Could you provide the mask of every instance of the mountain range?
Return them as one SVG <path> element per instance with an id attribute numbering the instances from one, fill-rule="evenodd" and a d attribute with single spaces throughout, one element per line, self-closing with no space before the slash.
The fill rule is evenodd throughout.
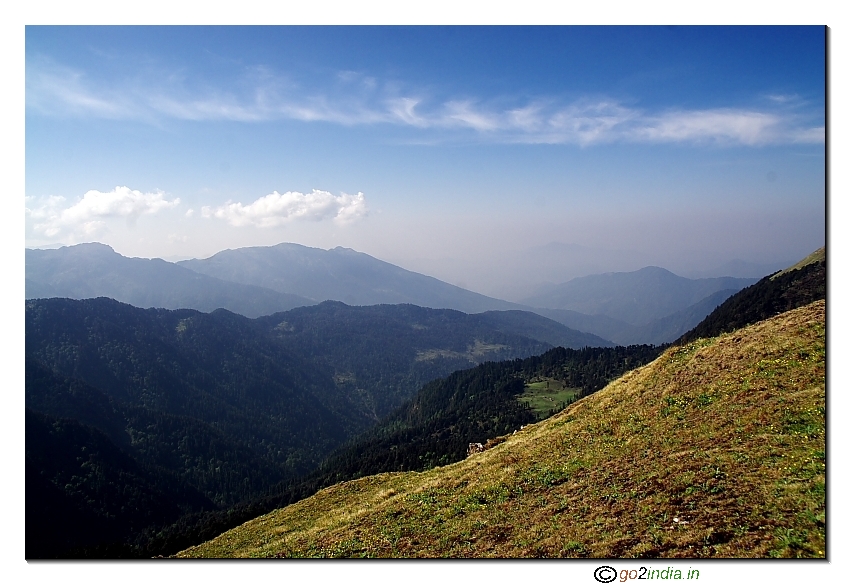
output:
<path id="1" fill-rule="evenodd" d="M 256 286 L 213 278 L 160 259 L 129 258 L 116 253 L 111 247 L 98 243 L 88 243 L 61 248 L 41 250 L 27 249 L 25 259 L 25 291 L 27 299 L 58 297 L 77 299 L 108 297 L 139 307 L 158 307 L 171 309 L 190 308 L 208 312 L 221 308 L 250 317 L 255 317 L 315 303 L 309 299 Z"/>
<path id="2" fill-rule="evenodd" d="M 190 308 L 208 312 L 220 307 L 253 318 L 333 299 L 350 305 L 407 304 L 477 313 L 489 311 L 523 311 L 536 313 L 577 331 L 600 337 L 587 345 L 601 345 L 602 340 L 618 344 L 661 344 L 675 340 L 734 292 L 757 280 L 727 277 L 691 280 L 657 267 L 648 267 L 632 272 L 610 273 L 577 278 L 557 286 L 549 286 L 520 304 L 487 297 L 399 267 L 347 248 L 324 250 L 286 243 L 270 247 L 255 247 L 223 251 L 207 259 L 193 259 L 173 264 L 157 259 L 125 258 L 103 244 L 91 243 L 51 250 L 26 250 L 26 298 L 52 297 L 87 298 L 106 296 L 141 307 Z"/>
<path id="3" fill-rule="evenodd" d="M 718 292 L 726 290 L 737 291 L 757 281 L 752 279 L 725 277 L 692 280 L 678 276 L 660 267 L 646 267 L 633 272 L 607 273 L 576 278 L 527 298 L 522 302 L 533 307 L 575 311 L 590 315 L 602 315 L 636 326 L 642 326 L 690 307 Z"/>
<path id="4" fill-rule="evenodd" d="M 289 243 L 283 243 L 270 247 L 251 247 L 222 251 L 209 258 L 182 261 L 177 264 L 199 273 L 232 282 L 241 282 L 266 288 L 279 292 L 307 297 L 314 301 L 335 300 L 351 305 L 399 304 L 405 303 L 434 308 L 448 308 L 470 313 L 503 309 L 516 309 L 517 305 L 463 289 L 431 277 L 406 270 L 363 253 L 341 247 L 325 250 Z"/>
<path id="5" fill-rule="evenodd" d="M 325 460 L 319 468 L 303 478 L 281 485 L 274 494 L 232 507 L 227 512 L 213 511 L 202 512 L 165 529 L 149 549 L 151 553 L 168 554 L 199 543 L 268 512 L 297 502 L 341 481 L 388 472 L 407 470 L 420 471 L 463 460 L 467 442 L 481 441 L 488 449 L 504 441 L 498 432 L 508 433 L 536 420 L 539 415 L 547 417 L 577 398 L 592 394 L 628 370 L 653 360 L 662 350 L 644 345 L 615 348 L 553 349 L 542 355 L 509 362 L 489 363 L 455 373 L 427 384 L 410 401 Z M 825 251 L 821 249 L 793 266 L 737 293 L 718 307 L 700 324 L 677 340 L 679 345 L 737 330 L 769 317 L 825 299 L 826 268 Z M 522 403 L 537 403 L 538 410 L 521 407 Z M 808 358 L 810 353 L 803 349 L 796 357 Z"/>

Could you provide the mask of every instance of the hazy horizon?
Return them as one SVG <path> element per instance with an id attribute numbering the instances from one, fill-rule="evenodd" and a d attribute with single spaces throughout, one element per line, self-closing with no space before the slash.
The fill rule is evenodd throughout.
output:
<path id="1" fill-rule="evenodd" d="M 732 260 L 708 270 L 675 270 L 647 261 L 641 263 L 639 259 L 629 258 L 630 263 L 616 257 L 617 253 L 611 250 L 586 248 L 553 243 L 548 245 L 525 250 L 502 260 L 514 268 L 514 273 L 524 277 L 523 282 L 511 284 L 490 279 L 491 286 L 484 285 L 484 289 L 471 289 L 461 281 L 459 287 L 498 299 L 522 303 L 531 296 L 553 286 L 586 276 L 616 272 L 631 272 L 647 267 L 661 267 L 679 276 L 693 279 L 723 277 L 758 278 L 796 263 L 802 257 L 769 264 L 761 264 Z M 180 256 L 156 257 L 175 264 L 189 259 L 206 259 L 228 249 L 224 249 L 209 256 L 200 257 Z M 54 250 L 68 245 L 56 244 L 38 247 L 26 247 L 35 250 Z M 397 265 L 411 271 L 418 271 L 409 266 Z M 421 274 L 434 276 L 420 269 Z M 374 258 L 385 262 L 380 256 Z M 319 248 L 328 251 L 334 249 Z M 105 244 L 98 241 L 91 242 Z"/>
<path id="2" fill-rule="evenodd" d="M 130 257 L 208 257 L 223 249 L 291 242 L 324 249 L 343 246 L 480 293 L 513 300 L 542 282 L 558 283 L 579 276 L 656 265 L 687 277 L 712 271 L 733 260 L 761 264 L 792 263 L 825 244 L 825 32 L 821 27 L 26 27 L 26 247 L 99 241 Z"/>

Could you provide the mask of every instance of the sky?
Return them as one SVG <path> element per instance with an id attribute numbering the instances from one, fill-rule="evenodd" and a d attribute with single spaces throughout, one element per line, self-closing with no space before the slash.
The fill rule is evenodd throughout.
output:
<path id="1" fill-rule="evenodd" d="M 687 276 L 708 273 L 733 259 L 762 264 L 794 262 L 825 243 L 825 32 L 822 26 L 380 27 L 27 26 L 25 36 L 25 246 L 44 248 L 99 240 L 128 257 L 205 258 L 223 249 L 290 242 L 321 248 L 348 247 L 481 293 L 518 301 L 542 282 L 558 283 L 579 275 L 657 265 Z"/>

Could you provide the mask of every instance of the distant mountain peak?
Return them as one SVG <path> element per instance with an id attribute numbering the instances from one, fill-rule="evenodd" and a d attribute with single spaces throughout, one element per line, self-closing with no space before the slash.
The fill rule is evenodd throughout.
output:
<path id="1" fill-rule="evenodd" d="M 79 299 L 107 296 L 138 307 L 191 308 L 206 311 L 223 308 L 253 317 L 315 303 L 310 299 L 233 281 L 227 281 L 195 272 L 180 265 L 159 259 L 134 258 L 126 257 L 114 251 L 110 246 L 100 243 L 88 243 L 52 250 L 26 250 L 25 260 L 26 298 L 66 297 Z"/>
<path id="2" fill-rule="evenodd" d="M 225 280 L 256 285 L 283 293 L 295 294 L 319 302 L 329 299 L 338 300 L 350 305 L 396 304 L 406 303 L 435 308 L 449 308 L 471 313 L 497 309 L 516 309 L 522 306 L 466 290 L 426 275 L 407 270 L 362 252 L 340 246 L 327 250 L 290 243 L 282 243 L 272 247 L 251 247 L 240 249 L 238 254 L 228 251 L 222 251 L 209 259 L 183 261 L 178 264 L 194 271 Z"/>
<path id="3" fill-rule="evenodd" d="M 647 266 L 632 272 L 616 272 L 578 277 L 557 286 L 549 286 L 534 296 L 524 299 L 522 303 L 540 308 L 576 311 L 585 314 L 607 316 L 638 327 L 685 309 L 722 290 L 731 289 L 737 290 L 754 283 L 756 279 L 724 278 L 690 279 L 679 276 L 664 268 L 656 266 Z"/>
<path id="4" fill-rule="evenodd" d="M 55 251 L 69 253 L 90 253 L 117 254 L 111 246 L 98 242 L 86 242 L 88 243 L 83 243 L 61 247 Z"/>
<path id="5" fill-rule="evenodd" d="M 636 271 L 640 272 L 649 273 L 654 273 L 676 275 L 667 269 L 657 266 L 647 266 Z"/>

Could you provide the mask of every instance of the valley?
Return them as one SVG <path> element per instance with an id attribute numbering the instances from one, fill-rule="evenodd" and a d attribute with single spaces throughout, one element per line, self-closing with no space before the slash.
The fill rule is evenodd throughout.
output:
<path id="1" fill-rule="evenodd" d="M 263 515 L 326 496 L 323 489 L 388 473 L 408 472 L 387 488 L 396 490 L 442 468 L 465 464 L 469 443 L 485 444 L 481 460 L 511 443 L 525 443 L 520 436 L 571 411 L 594 410 L 596 395 L 667 358 L 713 344 L 718 337 L 825 298 L 825 257 L 822 251 L 787 270 L 712 302 L 718 304 L 699 325 L 679 336 L 674 346 L 645 344 L 618 345 L 526 310 L 467 312 L 405 304 L 352 306 L 333 300 L 250 318 L 220 308 L 208 313 L 192 309 L 140 308 L 110 299 L 31 299 L 26 301 L 27 506 L 27 557 L 134 558 L 174 554 Z M 274 556 L 373 556 L 353 542 L 311 550 L 275 550 Z M 617 547 L 595 546 L 576 538 L 561 549 L 536 546 L 539 556 L 583 556 Z M 714 396 L 667 397 L 660 416 L 666 418 L 682 403 L 711 403 Z M 453 545 L 435 547 L 410 556 L 466 556 Z M 495 544 L 481 556 L 538 556 Z M 513 485 L 493 499 L 507 503 L 518 486 Z M 816 344 L 799 351 L 807 357 L 824 353 Z M 794 553 L 818 548 L 810 541 Z M 623 403 L 640 401 L 631 391 Z M 397 556 L 386 549 L 375 556 Z"/>

